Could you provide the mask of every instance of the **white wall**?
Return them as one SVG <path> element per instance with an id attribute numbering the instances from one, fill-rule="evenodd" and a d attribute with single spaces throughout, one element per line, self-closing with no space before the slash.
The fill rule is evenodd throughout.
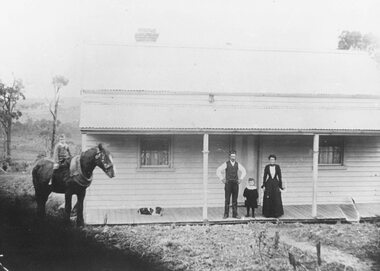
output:
<path id="1" fill-rule="evenodd" d="M 318 188 L 318 203 L 341 203 L 348 202 L 352 196 L 356 202 L 380 202 L 380 137 L 357 137 L 345 137 L 344 158 L 344 167 L 320 167 L 319 171 Z M 262 136 L 261 181 L 264 167 L 268 162 L 267 158 L 270 153 L 276 154 L 278 163 L 281 167 L 283 176 L 283 180 L 288 184 L 287 192 L 283 193 L 283 204 L 311 204 L 312 198 L 312 155 L 313 136 Z"/>

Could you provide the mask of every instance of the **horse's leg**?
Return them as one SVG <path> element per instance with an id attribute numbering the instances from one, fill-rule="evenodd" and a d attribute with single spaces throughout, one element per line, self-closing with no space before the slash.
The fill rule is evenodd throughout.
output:
<path id="1" fill-rule="evenodd" d="M 41 189 L 36 189 L 35 198 L 36 196 L 37 208 L 37 214 L 38 218 L 43 219 L 45 218 L 46 214 L 46 208 L 45 208 L 48 197 L 50 193 L 50 189 L 46 188 L 39 188 Z"/>
<path id="2" fill-rule="evenodd" d="M 65 209 L 64 220 L 67 225 L 71 224 L 70 223 L 70 217 L 72 206 L 72 193 L 71 189 L 67 189 L 67 191 L 65 193 Z"/>
<path id="3" fill-rule="evenodd" d="M 77 195 L 77 205 L 76 203 L 77 211 L 77 226 L 79 227 L 84 226 L 83 209 L 83 205 L 86 192 L 86 189 L 81 189 Z"/>
<path id="4" fill-rule="evenodd" d="M 45 218 L 46 214 L 46 208 L 45 208 L 48 197 L 51 192 L 51 188 L 48 184 L 49 180 L 49 174 L 45 166 L 41 164 L 38 164 L 33 168 L 32 173 L 32 178 L 33 184 L 35 191 L 35 198 L 37 205 L 37 216 L 40 220 Z"/>

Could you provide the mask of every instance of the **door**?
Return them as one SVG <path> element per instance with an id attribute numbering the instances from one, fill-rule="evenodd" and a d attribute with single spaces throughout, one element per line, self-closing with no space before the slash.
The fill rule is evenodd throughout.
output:
<path id="1" fill-rule="evenodd" d="M 259 165 L 258 161 L 259 161 L 259 135 L 245 135 L 243 136 L 236 136 L 234 142 L 235 140 L 235 149 L 237 152 L 237 161 L 242 164 L 245 168 L 247 172 L 246 176 L 243 180 L 239 187 L 238 204 L 240 205 L 244 205 L 244 200 L 243 193 L 245 188 L 247 184 L 248 178 L 254 178 L 256 182 L 258 189 L 261 182 L 258 179 L 259 174 L 258 169 Z"/>

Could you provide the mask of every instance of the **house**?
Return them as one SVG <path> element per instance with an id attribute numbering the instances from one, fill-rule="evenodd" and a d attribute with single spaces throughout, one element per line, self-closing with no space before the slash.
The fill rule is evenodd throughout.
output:
<path id="1" fill-rule="evenodd" d="M 117 47 L 95 46 L 94 51 L 89 50 L 85 57 L 86 61 L 82 97 L 80 126 L 83 148 L 90 147 L 101 141 L 111 152 L 117 169 L 116 178 L 109 180 L 101 171 L 96 171 L 93 184 L 88 190 L 85 209 L 87 223 L 103 223 L 104 217 L 95 214 L 100 210 L 109 209 L 136 210 L 141 207 L 158 206 L 165 208 L 181 208 L 202 207 L 203 220 L 208 218 L 208 208 L 224 205 L 224 188 L 215 175 L 216 167 L 227 160 L 229 149 L 237 149 L 238 159 L 247 169 L 247 177 L 254 177 L 261 185 L 263 169 L 269 154 L 275 153 L 283 172 L 283 178 L 287 188 L 282 196 L 284 205 L 311 205 L 312 216 L 317 217 L 317 204 L 339 204 L 354 201 L 358 203 L 380 203 L 380 73 L 375 63 L 366 53 L 354 52 L 268 51 L 247 49 L 193 48 L 154 46 L 123 46 Z M 240 195 L 245 185 L 244 181 L 240 187 Z"/>

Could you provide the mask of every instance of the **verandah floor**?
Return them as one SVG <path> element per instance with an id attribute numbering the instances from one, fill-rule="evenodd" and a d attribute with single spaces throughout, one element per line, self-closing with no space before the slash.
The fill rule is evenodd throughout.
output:
<path id="1" fill-rule="evenodd" d="M 203 223 L 202 212 L 202 207 L 195 207 L 193 208 L 165 208 L 162 216 L 152 215 L 142 215 L 137 213 L 137 209 L 91 209 L 86 211 L 86 224 L 126 224 L 130 225 L 147 224 L 192 224 Z M 311 205 L 290 205 L 284 206 L 284 215 L 278 219 L 284 222 L 308 222 L 345 221 L 351 221 L 368 220 L 380 218 L 380 203 L 361 203 L 356 205 L 350 204 L 330 204 L 318 205 L 317 212 L 317 218 L 313 218 L 311 214 Z M 241 219 L 235 219 L 231 218 L 225 219 L 222 218 L 223 212 L 223 207 L 208 207 L 208 222 L 212 224 L 231 223 L 246 223 L 250 221 L 263 222 L 268 221 L 275 221 L 276 219 L 263 217 L 261 207 L 256 209 L 255 218 L 248 218 L 244 217 L 246 211 L 245 207 L 239 207 L 238 210 Z"/>

